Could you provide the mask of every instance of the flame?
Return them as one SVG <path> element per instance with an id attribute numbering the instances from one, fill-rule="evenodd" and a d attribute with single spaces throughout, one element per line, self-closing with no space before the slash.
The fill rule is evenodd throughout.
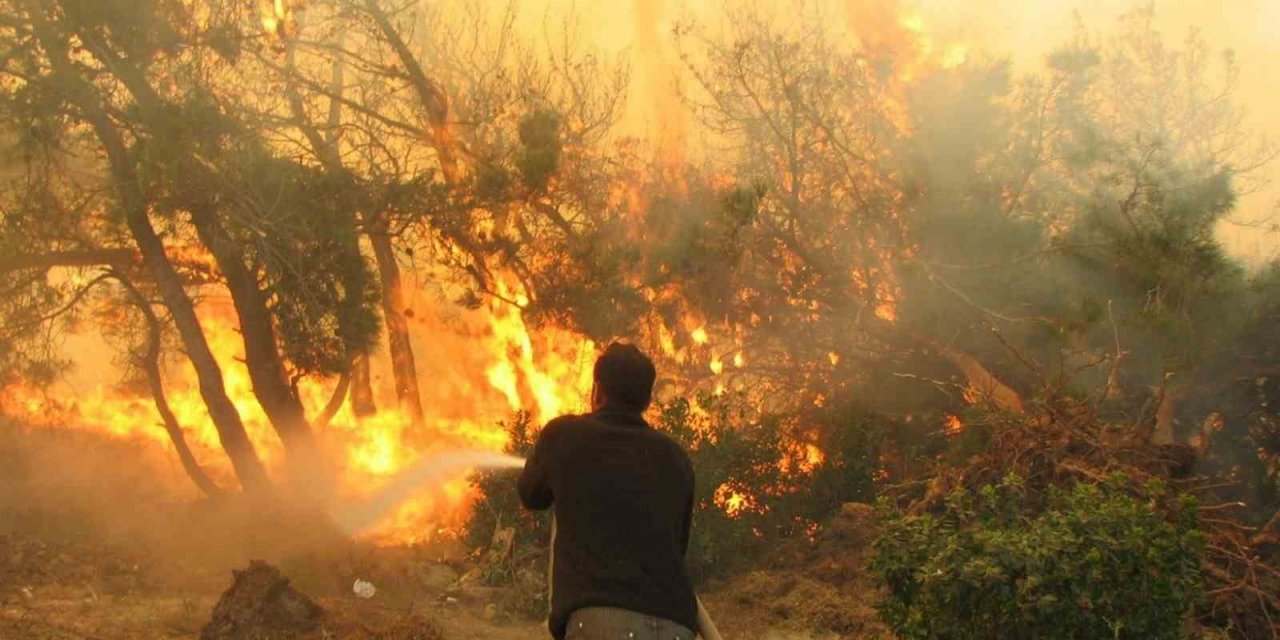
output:
<path id="1" fill-rule="evenodd" d="M 805 459 L 801 464 L 801 471 L 805 473 L 810 473 L 825 462 L 825 455 L 820 448 L 812 444 L 805 444 Z"/>
<path id="2" fill-rule="evenodd" d="M 702 327 L 698 327 L 691 332 L 691 338 L 695 344 L 700 346 L 708 344 L 709 340 L 708 332 Z"/>
<path id="3" fill-rule="evenodd" d="M 760 506 L 753 496 L 736 490 L 728 484 L 721 484 L 713 494 L 713 502 L 731 518 L 741 517 L 745 512 L 760 511 Z"/>
<path id="4" fill-rule="evenodd" d="M 960 418 L 952 414 L 948 414 L 944 420 L 944 427 L 946 435 L 951 436 L 958 435 L 963 431 L 964 425 Z"/>
<path id="5" fill-rule="evenodd" d="M 296 28 L 296 18 L 294 14 L 292 3 L 287 0 L 263 0 L 260 4 L 261 22 L 265 31 L 282 40 L 292 35 Z"/>
<path id="6" fill-rule="evenodd" d="M 431 452 L 451 447 L 501 451 L 509 438 L 499 424 L 523 409 L 540 425 L 558 414 L 582 409 L 591 378 L 590 362 L 596 346 L 569 332 L 555 329 L 534 330 L 526 323 L 520 306 L 494 299 L 477 310 L 462 310 L 449 305 L 417 311 L 409 324 L 419 359 L 419 377 L 428 420 L 417 427 L 395 407 L 395 392 L 389 364 L 379 357 L 373 359 L 373 379 L 380 412 L 358 421 L 346 405 L 317 436 L 338 470 L 338 501 L 359 500 L 372 494 L 383 482 Z M 148 393 L 101 382 L 82 381 L 87 390 L 70 380 L 46 389 L 16 384 L 0 390 L 0 404 L 7 414 L 35 428 L 73 429 L 139 443 L 147 454 L 173 459 L 171 443 Z M 204 295 L 196 308 L 210 346 L 221 366 L 227 393 L 240 413 L 249 436 L 268 468 L 278 475 L 284 456 L 279 440 L 253 394 L 233 306 L 226 296 Z M 464 474 L 423 492 L 363 536 L 381 544 L 416 543 L 463 525 L 475 495 Z M 165 368 L 167 398 L 197 459 L 223 487 L 234 486 L 233 474 L 199 392 L 196 377 L 186 361 L 175 357 Z M 303 379 L 297 387 L 304 405 L 313 415 L 328 402 L 335 380 Z M 512 288 L 504 288 L 501 297 L 527 304 L 527 298 Z M 175 461 L 171 486 L 189 486 Z M 188 259 L 203 259 L 194 249 Z"/>
<path id="7" fill-rule="evenodd" d="M 668 57 L 660 23 L 665 11 L 665 0 L 635 0 L 635 40 L 641 72 L 641 88 L 651 101 L 649 135 L 654 141 L 658 158 L 664 172 L 680 187 L 684 186 L 678 176 L 678 171 L 685 163 L 689 114 L 682 103 L 677 88 L 677 68 Z"/>
<path id="8" fill-rule="evenodd" d="M 522 313 L 530 294 L 499 277 L 497 295 L 475 311 L 428 304 L 410 319 L 428 421 L 416 427 L 394 407 L 394 385 L 384 362 L 374 363 L 379 414 L 359 420 L 345 407 L 319 436 L 340 467 L 340 494 L 356 500 L 433 449 L 460 446 L 500 451 L 508 438 L 498 424 L 519 410 L 529 411 L 536 424 L 581 407 L 591 382 L 589 360 L 596 346 L 569 332 L 529 327 Z M 16 408 L 29 423 L 97 432 L 112 438 L 136 440 L 167 456 L 171 446 L 148 396 L 98 383 L 85 391 L 21 386 L 0 390 L 5 406 Z M 919 11 L 902 10 L 895 1 L 846 0 L 850 29 L 869 52 L 886 54 L 893 63 L 885 107 L 895 117 L 894 126 L 910 129 L 903 88 L 926 66 L 952 68 L 968 61 L 967 45 L 937 41 Z M 659 36 L 664 0 L 637 0 L 636 40 L 647 64 L 642 70 L 651 94 L 659 158 L 665 170 L 685 165 L 688 114 L 679 103 L 674 67 L 666 61 Z M 224 375 L 226 387 L 265 463 L 276 469 L 282 462 L 282 447 L 257 402 L 242 362 L 243 350 L 233 310 L 224 298 L 203 296 L 198 311 Z M 421 540 L 462 523 L 472 496 L 467 481 L 454 478 L 409 503 L 368 535 L 391 544 Z M 169 400 L 198 458 L 225 485 L 230 485 L 230 471 L 189 366 L 176 360 L 166 371 Z M 686 312 L 677 322 L 657 323 L 651 334 L 654 344 L 672 363 L 709 368 L 716 376 L 723 375 L 729 351 L 723 349 L 724 325 L 713 319 L 718 344 L 712 346 L 705 319 Z M 863 266 L 852 274 L 855 286 L 874 289 L 877 318 L 895 321 L 899 296 L 893 275 Z M 622 179 L 609 186 L 608 207 L 624 211 L 627 221 L 640 227 L 649 206 L 643 180 Z M 267 33 L 282 41 L 295 33 L 300 0 L 260 0 L 261 24 Z M 307 379 L 298 386 L 304 405 L 313 413 L 326 404 L 335 381 Z M 724 486 L 717 488 L 715 500 L 731 517 L 757 507 L 750 495 Z M 200 248 L 169 248 L 173 261 L 217 272 L 211 258 Z M 819 447 L 805 444 L 796 472 L 808 474 L 826 461 Z M 646 288 L 643 295 L 654 305 L 681 296 L 678 290 Z M 691 345 L 721 350 L 708 361 L 691 353 Z M 947 433 L 957 433 L 964 427 L 957 416 L 947 416 Z M 739 350 L 730 360 L 735 368 L 745 368 L 747 358 Z M 728 393 L 723 379 L 714 381 L 713 395 Z M 833 368 L 842 361 L 839 352 L 826 354 Z M 820 394 L 811 398 L 814 406 L 825 406 L 829 400 Z M 890 478 L 887 465 L 876 474 L 880 481 Z M 408 298 L 427 299 L 427 294 L 406 291 Z M 752 357 L 767 363 L 768 354 L 754 351 Z M 753 314 L 750 327 L 762 321 Z"/>

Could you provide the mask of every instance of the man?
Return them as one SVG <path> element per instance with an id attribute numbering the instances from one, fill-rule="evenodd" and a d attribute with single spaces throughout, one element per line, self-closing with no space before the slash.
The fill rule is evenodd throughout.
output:
<path id="1" fill-rule="evenodd" d="M 523 506 L 537 511 L 555 507 L 556 533 L 554 537 L 550 631 L 557 640 L 692 640 L 699 625 L 699 607 L 684 560 L 688 545 L 693 499 L 693 470 L 688 456 L 672 438 L 647 426 L 642 414 L 650 403 L 656 372 L 652 361 L 631 344 L 611 343 L 595 363 L 590 415 L 557 417 L 543 429 L 517 483 Z"/>

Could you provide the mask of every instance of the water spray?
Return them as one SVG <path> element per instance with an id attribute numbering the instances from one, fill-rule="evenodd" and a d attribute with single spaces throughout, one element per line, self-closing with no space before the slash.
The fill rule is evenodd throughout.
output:
<path id="1" fill-rule="evenodd" d="M 341 506 L 333 516 L 342 530 L 349 535 L 360 533 L 394 512 L 396 508 L 429 485 L 439 483 L 451 478 L 462 472 L 475 469 L 516 469 L 524 467 L 525 459 L 516 456 L 486 451 L 462 450 L 451 450 L 428 456 L 397 474 L 372 496 L 362 502 Z"/>

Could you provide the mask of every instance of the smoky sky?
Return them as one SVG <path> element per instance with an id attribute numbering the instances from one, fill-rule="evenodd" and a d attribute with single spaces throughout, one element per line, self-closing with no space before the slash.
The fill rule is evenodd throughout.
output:
<path id="1" fill-rule="evenodd" d="M 1044 56 L 1070 39 L 1079 23 L 1092 33 L 1104 36 L 1123 14 L 1151 6 L 1155 12 L 1155 25 L 1169 46 L 1179 47 L 1194 29 L 1214 52 L 1232 52 L 1241 67 L 1236 99 L 1245 112 L 1245 127 L 1280 142 L 1280 74 L 1273 72 L 1280 59 L 1280 0 L 917 0 L 621 0 L 599 4 L 572 0 L 523 0 L 518 4 L 520 28 L 533 37 L 546 37 L 571 15 L 586 44 L 630 62 L 633 68 L 627 115 L 622 128 L 669 148 L 671 142 L 660 139 L 674 127 L 688 131 L 689 144 L 696 147 L 697 131 L 671 112 L 670 83 L 678 81 L 681 68 L 672 43 L 672 27 L 688 20 L 712 26 L 733 9 L 750 2 L 755 9 L 793 15 L 797 8 L 822 11 L 841 29 L 851 13 L 870 4 L 880 11 L 918 20 L 928 38 L 941 46 L 958 42 L 984 54 L 1011 59 L 1016 70 L 1029 73 L 1043 67 Z M 1234 215 L 1220 225 L 1219 236 L 1230 253 L 1254 265 L 1280 257 L 1280 235 L 1269 230 L 1269 223 L 1280 223 L 1280 162 L 1273 162 L 1260 172 L 1262 185 L 1252 193 L 1242 194 Z M 455 5 L 470 0 L 448 0 Z"/>

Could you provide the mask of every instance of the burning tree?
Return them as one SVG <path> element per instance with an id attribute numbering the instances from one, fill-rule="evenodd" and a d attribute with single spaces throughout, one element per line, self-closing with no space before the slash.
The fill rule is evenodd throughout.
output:
<path id="1" fill-rule="evenodd" d="M 365 266 L 354 235 L 324 217 L 349 194 L 330 191 L 341 186 L 294 162 L 275 157 L 258 137 L 256 126 L 237 119 L 244 113 L 210 81 L 227 79 L 242 41 L 243 10 L 228 6 L 194 7 L 176 3 L 14 3 L 9 34 L 13 50 L 23 53 L 9 62 L 11 106 L 27 113 L 57 113 L 58 130 L 42 141 L 51 146 L 64 137 L 77 142 L 88 136 L 106 155 L 103 165 L 89 154 L 81 160 L 106 176 L 112 197 L 93 201 L 101 213 L 85 241 L 96 250 L 123 250 L 118 241 L 128 237 L 146 269 L 143 273 L 162 300 L 200 381 L 200 390 L 242 484 L 260 488 L 267 480 L 235 408 L 228 397 L 192 302 L 191 288 L 169 258 L 174 246 L 197 245 L 211 257 L 213 273 L 232 295 L 254 393 L 301 471 L 323 475 L 323 467 L 296 386 L 298 377 L 341 369 L 348 353 L 361 350 L 375 333 Z M 38 269 L 57 265 L 47 261 L 33 265 Z M 327 273 L 347 274 L 335 283 Z"/>
<path id="2" fill-rule="evenodd" d="M 609 64 L 580 53 L 569 41 L 544 63 L 512 35 L 509 12 L 482 49 L 465 50 L 452 25 L 381 2 L 314 4 L 304 20 L 286 3 L 273 4 L 266 15 L 238 5 L 199 6 L 176 2 L 113 5 L 14 3 L 7 42 L 24 55 L 9 60 L 6 106 L 35 132 L 50 119 L 57 132 L 27 142 L 50 159 L 60 142 L 82 166 L 84 175 L 64 174 L 65 166 L 28 161 L 17 175 L 64 199 L 29 207 L 60 208 L 58 222 L 38 229 L 14 214 L 10 241 L 24 250 L 2 266 L 24 295 L 12 297 L 14 318 L 29 315 L 4 342 L 14 363 L 55 364 L 35 357 L 49 331 L 89 300 L 118 308 L 139 309 L 147 333 L 171 323 L 200 380 L 201 393 L 243 485 L 258 487 L 267 480 L 244 425 L 245 407 L 234 405 L 209 337 L 229 324 L 237 331 L 252 394 L 301 474 L 297 479 L 330 474 L 314 438 L 349 398 L 357 417 L 373 412 L 368 365 L 381 315 L 388 333 L 396 394 L 411 428 L 390 425 L 406 440 L 428 440 L 401 271 L 439 276 L 439 289 L 473 308 L 501 299 L 524 332 L 520 313 L 558 315 L 559 304 L 540 304 L 534 279 L 553 276 L 548 268 L 566 241 L 586 246 L 599 234 L 589 217 L 608 192 L 600 145 L 617 114 L 623 75 L 601 84 Z M 517 367 L 507 396 L 526 406 L 559 403 L 561 393 Z M 149 376 L 160 367 L 162 340 L 136 345 L 138 369 Z M 149 384 L 165 426 L 177 437 L 183 432 L 166 415 L 163 384 Z M 390 471 L 387 453 L 358 452 L 363 466 Z M 230 315 L 214 317 L 205 297 L 229 294 Z M 322 405 L 307 391 L 336 377 L 333 393 Z M 476 7 L 466 28 L 488 31 L 487 18 Z M 431 26 L 432 47 L 423 47 L 415 18 Z M 72 267 L 91 280 L 58 280 Z M 361 53 L 344 45 L 339 30 Z"/>

